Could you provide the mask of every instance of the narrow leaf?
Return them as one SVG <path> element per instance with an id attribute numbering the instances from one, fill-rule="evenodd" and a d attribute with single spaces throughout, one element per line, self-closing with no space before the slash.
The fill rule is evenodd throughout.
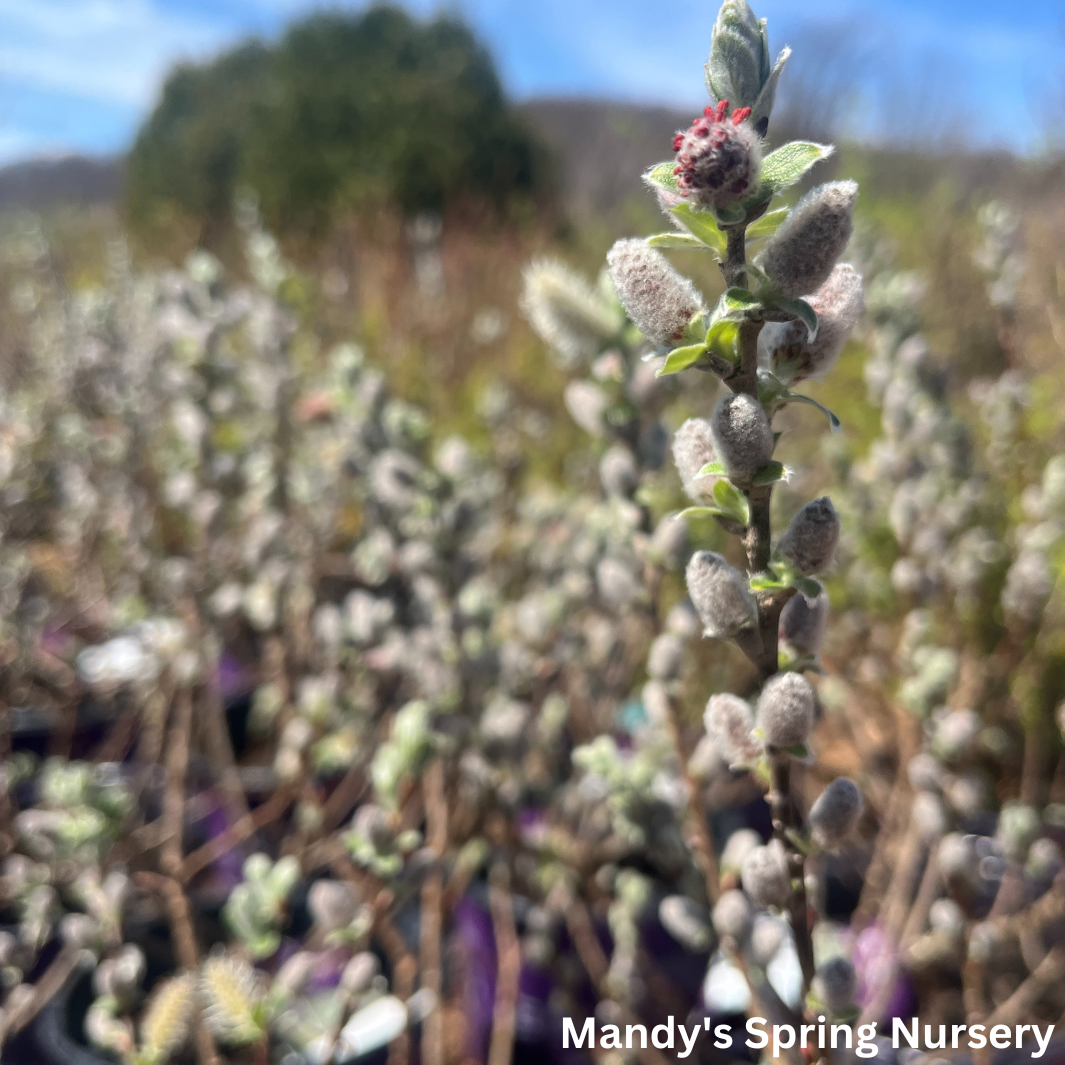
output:
<path id="1" fill-rule="evenodd" d="M 713 496 L 715 501 L 727 515 L 745 527 L 749 525 L 750 516 L 749 511 L 749 505 L 746 497 L 727 480 L 719 480 L 713 486 Z"/>
<path id="2" fill-rule="evenodd" d="M 820 596 L 822 589 L 821 583 L 812 578 L 806 577 L 801 577 L 794 580 L 793 585 L 807 600 L 815 600 Z"/>
<path id="3" fill-rule="evenodd" d="M 801 299 L 792 299 L 782 298 L 775 301 L 775 306 L 781 310 L 799 319 L 806 325 L 808 332 L 808 338 L 811 342 L 815 339 L 818 328 L 818 322 L 816 313 L 810 304 Z"/>
<path id="4" fill-rule="evenodd" d="M 768 572 L 764 572 L 751 577 L 749 581 L 750 588 L 754 591 L 770 591 L 781 590 L 787 586 L 774 575 Z"/>
<path id="5" fill-rule="evenodd" d="M 738 362 L 739 356 L 739 324 L 733 321 L 723 319 L 714 323 L 707 332 L 705 340 L 706 346 L 715 354 L 734 364 Z"/>
<path id="6" fill-rule="evenodd" d="M 708 212 L 697 210 L 686 202 L 670 208 L 670 214 L 694 236 L 704 244 L 724 256 L 727 249 L 727 237 L 718 227 L 713 215 Z"/>
<path id="7" fill-rule="evenodd" d="M 766 486 L 786 479 L 789 471 L 785 465 L 777 461 L 772 461 L 755 474 L 751 482 L 753 486 Z"/>
<path id="8" fill-rule="evenodd" d="M 812 406 L 819 410 L 828 418 L 832 432 L 841 432 L 842 425 L 839 419 L 833 412 L 815 400 L 808 396 L 798 393 L 788 391 L 783 394 L 782 398 L 787 402 L 801 402 Z"/>
<path id="9" fill-rule="evenodd" d="M 755 295 L 746 289 L 734 287 L 727 290 L 723 295 L 722 300 L 725 306 L 730 309 L 748 310 L 760 308 L 761 304 Z"/>
<path id="10" fill-rule="evenodd" d="M 789 209 L 785 207 L 768 212 L 756 220 L 747 228 L 746 233 L 748 241 L 770 236 L 779 228 L 789 213 Z"/>
<path id="11" fill-rule="evenodd" d="M 711 461 L 702 467 L 699 472 L 698 476 L 723 476 L 727 473 L 724 465 L 718 461 Z"/>
<path id="12" fill-rule="evenodd" d="M 801 141 L 794 141 L 784 145 L 768 155 L 763 161 L 760 174 L 759 191 L 778 193 L 797 183 L 813 165 L 832 154 L 834 147 Z"/>
<path id="13" fill-rule="evenodd" d="M 676 165 L 675 161 L 665 161 L 650 168 L 643 176 L 644 182 L 651 186 L 658 186 L 678 196 L 680 191 L 674 171 Z"/>
<path id="14" fill-rule="evenodd" d="M 743 222 L 747 214 L 747 209 L 745 205 L 741 204 L 736 204 L 718 208 L 714 213 L 719 225 L 725 226 L 736 225 Z"/>
<path id="15" fill-rule="evenodd" d="M 654 235 L 646 239 L 646 243 L 652 247 L 679 250 L 707 250 L 707 245 L 696 237 L 689 233 L 667 232 Z"/>
<path id="16" fill-rule="evenodd" d="M 682 371 L 693 365 L 706 353 L 707 347 L 704 342 L 674 349 L 668 354 L 662 365 L 656 372 L 655 377 L 671 375 Z"/>
<path id="17" fill-rule="evenodd" d="M 676 519 L 691 520 L 695 520 L 714 517 L 729 517 L 720 508 L 707 506 L 691 506 L 674 515 Z"/>

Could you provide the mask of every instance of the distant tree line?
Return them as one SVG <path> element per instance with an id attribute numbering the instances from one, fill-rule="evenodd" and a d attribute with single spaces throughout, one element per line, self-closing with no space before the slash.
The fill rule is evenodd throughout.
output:
<path id="1" fill-rule="evenodd" d="M 408 214 L 470 204 L 498 209 L 544 197 L 549 186 L 545 154 L 505 98 L 492 58 L 464 24 L 447 15 L 424 23 L 393 6 L 376 6 L 361 13 L 321 13 L 297 23 L 274 45 L 253 40 L 207 63 L 180 65 L 166 80 L 159 103 L 138 134 L 128 163 L 127 200 L 131 222 L 144 229 L 180 216 L 207 223 L 229 217 L 237 190 L 247 187 L 257 192 L 266 221 L 278 228 L 321 224 L 337 214 L 391 204 Z"/>

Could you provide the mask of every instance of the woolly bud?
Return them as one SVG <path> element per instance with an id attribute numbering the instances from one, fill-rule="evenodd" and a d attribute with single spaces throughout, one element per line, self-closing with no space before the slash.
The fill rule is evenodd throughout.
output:
<path id="1" fill-rule="evenodd" d="M 815 710 L 815 696 L 812 688 L 803 676 L 797 673 L 786 673 L 773 676 L 765 684 L 758 700 L 758 722 L 769 746 L 781 748 L 788 748 L 805 743 L 813 726 Z"/>
<path id="2" fill-rule="evenodd" d="M 947 828 L 947 814 L 941 799 L 936 795 L 930 792 L 919 792 L 915 797 L 911 806 L 911 816 L 914 824 L 921 838 L 928 841 L 937 839 L 943 835 Z"/>
<path id="3" fill-rule="evenodd" d="M 760 134 L 764 135 L 773 104 L 778 80 L 791 51 L 785 47 L 778 56 L 775 64 L 771 64 L 765 20 L 758 20 L 746 0 L 725 0 L 720 9 L 714 26 L 709 58 L 705 68 L 705 78 L 707 89 L 715 100 L 732 102 L 735 107 L 752 108 L 751 123 Z"/>
<path id="4" fill-rule="evenodd" d="M 524 287 L 521 303 L 522 310 L 534 329 L 549 346 L 556 351 L 566 365 L 572 365 L 583 359 L 594 356 L 606 340 L 615 335 L 621 327 L 620 315 L 595 292 L 585 279 L 557 260 L 537 259 L 524 270 Z"/>
<path id="5" fill-rule="evenodd" d="M 743 889 L 757 907 L 783 906 L 787 903 L 790 892 L 790 877 L 786 854 L 780 840 L 774 839 L 767 844 L 753 849 L 744 860 L 741 873 Z"/>
<path id="6" fill-rule="evenodd" d="M 932 929 L 955 938 L 960 938 L 964 933 L 966 922 L 965 915 L 956 902 L 948 898 L 941 898 L 932 903 L 929 912 L 929 924 Z"/>
<path id="7" fill-rule="evenodd" d="M 863 796 L 855 783 L 847 777 L 840 777 L 829 783 L 811 808 L 808 821 L 814 842 L 823 849 L 829 849 L 839 844 L 851 831 L 857 823 L 864 809 Z"/>
<path id="8" fill-rule="evenodd" d="M 231 1045 L 248 1045 L 264 1038 L 262 1010 L 263 989 L 257 971 L 243 959 L 235 955 L 217 954 L 205 960 L 201 970 L 200 985 L 201 995 L 206 1007 L 204 1013 L 207 1025 L 219 1041 Z"/>
<path id="9" fill-rule="evenodd" d="M 742 828 L 735 831 L 728 837 L 720 857 L 720 865 L 722 872 L 731 872 L 738 873 L 747 854 L 756 847 L 762 844 L 761 836 L 754 830 L 749 828 Z"/>
<path id="10" fill-rule="evenodd" d="M 795 383 L 808 378 L 821 378 L 833 367 L 863 309 L 863 288 L 861 275 L 849 264 L 838 264 L 816 294 L 805 298 L 817 314 L 818 326 L 816 335 L 811 342 L 806 325 L 799 320 L 766 323 L 759 336 L 760 362 L 770 367 L 777 377 L 788 383 Z"/>
<path id="11" fill-rule="evenodd" d="M 818 999 L 831 1011 L 838 1013 L 851 1006 L 857 989 L 857 978 L 853 964 L 846 958 L 838 956 L 830 959 L 818 966 L 812 988 Z"/>
<path id="12" fill-rule="evenodd" d="M 741 891 L 733 889 L 722 893 L 713 910 L 712 919 L 715 930 L 721 938 L 729 937 L 739 943 L 743 942 L 750 933 L 752 922 L 752 911 L 750 903 L 747 898 Z"/>
<path id="13" fill-rule="evenodd" d="M 797 512 L 777 544 L 777 552 L 801 573 L 809 576 L 824 572 L 832 563 L 839 540 L 840 528 L 839 516 L 828 496 L 809 502 Z"/>
<path id="14" fill-rule="evenodd" d="M 683 895 L 673 895 L 663 898 L 659 905 L 659 919 L 666 930 L 676 941 L 689 950 L 698 953 L 709 949 L 711 942 L 711 932 L 709 915 L 704 908 L 694 901 Z"/>
<path id="15" fill-rule="evenodd" d="M 163 1060 L 185 1040 L 195 1002 L 195 980 L 191 973 L 163 981 L 154 992 L 140 1025 L 142 1047 L 153 1060 Z"/>
<path id="16" fill-rule="evenodd" d="M 1053 590 L 1054 584 L 1053 577 L 1043 554 L 1036 551 L 1028 551 L 1020 555 L 1009 569 L 1001 598 L 1003 609 L 1008 617 L 1029 625 L 1038 622 Z"/>
<path id="17" fill-rule="evenodd" d="M 574 422 L 586 432 L 595 437 L 603 436 L 605 430 L 604 419 L 610 402 L 605 392 L 598 386 L 590 381 L 579 380 L 570 382 L 564 390 L 563 401 Z"/>
<path id="18" fill-rule="evenodd" d="M 708 702 L 704 714 L 704 724 L 708 735 L 726 762 L 731 766 L 741 766 L 754 764 L 763 752 L 762 746 L 752 735 L 754 723 L 750 705 L 738 696 L 728 693 L 713 695 Z"/>
<path id="19" fill-rule="evenodd" d="M 683 664 L 684 645 L 682 641 L 673 633 L 663 632 L 653 641 L 648 655 L 647 670 L 650 677 L 656 680 L 672 680 L 680 675 Z"/>
<path id="20" fill-rule="evenodd" d="M 693 283 L 676 272 L 663 255 L 639 239 L 624 239 L 614 244 L 607 257 L 610 273 L 620 300 L 629 316 L 647 339 L 659 347 L 680 341 L 691 318 L 704 310 L 702 299 Z"/>
<path id="21" fill-rule="evenodd" d="M 787 925 L 782 919 L 763 913 L 755 917 L 750 939 L 750 954 L 755 963 L 763 967 L 769 964 L 783 945 L 787 937 Z"/>
<path id="22" fill-rule="evenodd" d="M 840 181 L 825 184 L 812 189 L 794 207 L 785 221 L 767 243 L 759 259 L 759 264 L 786 297 L 793 298 L 816 292 L 829 278 L 836 262 L 845 249 L 852 233 L 852 214 L 858 191 L 858 185 L 852 181 Z"/>
<path id="23" fill-rule="evenodd" d="M 674 462 L 686 493 L 693 502 L 700 503 L 710 499 L 715 478 L 707 475 L 700 476 L 700 470 L 716 458 L 712 440 L 710 423 L 703 419 L 692 418 L 685 421 L 674 434 L 672 444 Z"/>
<path id="24" fill-rule="evenodd" d="M 829 612 L 829 603 L 827 595 L 823 592 L 811 602 L 802 594 L 794 595 L 787 603 L 781 613 L 779 623 L 779 639 L 788 644 L 801 655 L 817 656 L 820 652 L 826 631 Z"/>
<path id="25" fill-rule="evenodd" d="M 358 893 L 352 884 L 342 881 L 323 879 L 314 882 L 308 891 L 307 902 L 308 909 L 316 925 L 324 931 L 332 931 L 347 927 L 353 921 L 359 905 Z"/>
<path id="26" fill-rule="evenodd" d="M 730 638 L 747 629 L 756 629 L 758 621 L 758 611 L 756 602 L 743 575 L 729 564 L 722 556 L 710 551 L 699 551 L 692 556 L 686 569 L 686 582 L 689 596 L 699 615 L 704 627 L 704 635 L 719 638 Z"/>
<path id="27" fill-rule="evenodd" d="M 978 857 L 971 837 L 966 836 L 959 832 L 950 832 L 940 840 L 937 852 L 938 863 L 943 875 L 947 881 L 954 879 L 969 879 L 974 873 L 978 863 Z"/>
<path id="28" fill-rule="evenodd" d="M 775 443 L 772 430 L 764 410 L 758 400 L 746 394 L 725 393 L 715 406 L 710 419 L 712 446 L 726 470 L 731 481 L 739 487 L 749 486 L 755 474 L 771 461 Z"/>
<path id="29" fill-rule="evenodd" d="M 599 466 L 600 481 L 607 495 L 627 498 L 632 495 L 639 483 L 639 474 L 634 456 L 631 450 L 623 445 L 617 444 L 608 449 L 602 456 Z"/>
<path id="30" fill-rule="evenodd" d="M 761 163 L 761 140 L 745 120 L 749 115 L 749 109 L 741 108 L 728 115 L 728 104 L 726 100 L 706 108 L 703 115 L 695 120 L 689 129 L 675 135 L 673 143 L 676 159 L 674 171 L 681 196 L 687 198 L 699 206 L 716 209 L 738 202 L 750 194 L 756 185 Z"/>

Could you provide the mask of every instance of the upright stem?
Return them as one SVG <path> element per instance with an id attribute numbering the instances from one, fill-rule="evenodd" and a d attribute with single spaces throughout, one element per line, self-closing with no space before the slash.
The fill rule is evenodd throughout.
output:
<path id="1" fill-rule="evenodd" d="M 768 796 L 775 836 L 785 848 L 792 887 L 788 908 L 797 951 L 803 975 L 804 991 L 808 991 L 814 976 L 814 957 L 807 912 L 805 881 L 805 856 L 793 840 L 801 833 L 802 825 L 791 791 L 791 757 L 785 752 L 771 749 L 769 753 L 771 784 Z M 767 570 L 772 556 L 771 501 L 772 485 L 746 490 L 750 516 L 743 542 L 749 571 L 753 574 Z M 778 626 L 780 613 L 790 594 L 776 591 L 758 595 L 759 624 L 762 646 L 756 662 L 762 683 L 778 671 Z M 740 325 L 739 345 L 740 369 L 727 383 L 733 392 L 747 394 L 758 400 L 758 338 L 764 323 L 745 320 Z M 726 259 L 721 268 L 728 286 L 745 285 L 747 276 L 746 265 L 745 226 L 738 226 L 727 229 Z"/>

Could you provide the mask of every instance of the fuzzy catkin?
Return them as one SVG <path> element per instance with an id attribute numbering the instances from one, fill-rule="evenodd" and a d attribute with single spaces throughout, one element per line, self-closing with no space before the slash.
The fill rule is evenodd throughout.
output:
<path id="1" fill-rule="evenodd" d="M 731 889 L 722 893 L 712 912 L 712 921 L 715 929 L 721 938 L 730 937 L 738 943 L 744 943 L 751 930 L 753 914 L 750 903 L 745 895 L 737 889 Z"/>
<path id="2" fill-rule="evenodd" d="M 758 621 L 757 604 L 743 575 L 718 554 L 703 550 L 695 553 L 689 561 L 685 575 L 689 596 L 699 615 L 704 627 L 704 635 L 719 638 L 731 638 L 746 629 L 756 628 Z"/>
<path id="3" fill-rule="evenodd" d="M 794 207 L 785 221 L 770 239 L 758 260 L 760 266 L 786 297 L 795 298 L 817 291 L 829 278 L 838 258 L 846 248 L 852 234 L 852 212 L 859 192 L 855 181 L 838 181 L 821 185 L 808 192 Z"/>
<path id="4" fill-rule="evenodd" d="M 615 444 L 602 455 L 599 466 L 600 481 L 607 495 L 627 498 L 635 491 L 639 483 L 639 473 L 634 455 L 629 448 L 621 444 Z"/>
<path id="5" fill-rule="evenodd" d="M 660 346 L 674 344 L 681 339 L 690 320 L 705 309 L 702 299 L 693 283 L 679 274 L 662 254 L 639 239 L 624 239 L 615 243 L 607 257 L 610 274 L 621 302 L 631 319 L 649 341 Z"/>
<path id="6" fill-rule="evenodd" d="M 188 1033 L 189 1022 L 195 1002 L 195 979 L 190 973 L 161 982 L 153 994 L 141 1023 L 141 1037 L 144 1048 L 161 1058 L 165 1058 L 184 1041 Z"/>
<path id="7" fill-rule="evenodd" d="M 853 964 L 846 958 L 837 956 L 822 963 L 817 969 L 813 985 L 814 993 L 831 1012 L 839 1012 L 851 1006 L 857 989 L 857 979 Z"/>
<path id="8" fill-rule="evenodd" d="M 707 734 L 727 763 L 731 766 L 749 765 L 755 762 L 761 753 L 761 747 L 752 736 L 754 721 L 750 705 L 745 700 L 731 693 L 721 693 L 710 697 L 704 713 L 704 724 Z"/>
<path id="9" fill-rule="evenodd" d="M 759 361 L 787 383 L 796 383 L 806 379 L 823 377 L 835 364 L 863 309 L 864 302 L 862 276 L 849 264 L 838 264 L 814 295 L 805 297 L 817 315 L 818 326 L 815 338 L 811 342 L 806 325 L 799 320 L 766 323 L 759 335 Z"/>
<path id="10" fill-rule="evenodd" d="M 830 848 L 839 844 L 851 831 L 857 823 L 864 809 L 864 801 L 858 786 L 849 778 L 839 777 L 829 783 L 810 809 L 808 821 L 812 837 L 819 847 Z"/>
<path id="11" fill-rule="evenodd" d="M 839 516 L 828 496 L 809 502 L 795 514 L 777 545 L 777 552 L 803 575 L 812 576 L 823 572 L 831 566 L 839 540 L 840 528 Z"/>
<path id="12" fill-rule="evenodd" d="M 827 595 L 823 591 L 817 598 L 811 601 L 801 594 L 794 595 L 787 603 L 781 612 L 778 629 L 780 640 L 789 645 L 801 655 L 817 656 L 820 652 L 826 632 L 829 613 L 829 603 Z"/>
<path id="13" fill-rule="evenodd" d="M 673 459 L 685 491 L 693 502 L 701 503 L 711 498 L 715 477 L 711 475 L 700 475 L 700 470 L 716 459 L 710 423 L 702 418 L 689 418 L 674 433 L 672 444 Z"/>
<path id="14" fill-rule="evenodd" d="M 768 844 L 754 848 L 744 859 L 741 874 L 743 888 L 755 906 L 764 908 L 772 906 L 783 907 L 787 902 L 790 891 L 790 877 L 785 849 L 779 840 L 773 839 Z"/>
<path id="15" fill-rule="evenodd" d="M 786 748 L 805 743 L 813 727 L 816 700 L 812 687 L 800 673 L 785 673 L 771 677 L 764 686 L 758 701 L 758 721 L 769 747 Z"/>
<path id="16" fill-rule="evenodd" d="M 618 332 L 621 325 L 620 316 L 595 292 L 584 278 L 557 260 L 542 258 L 531 262 L 524 272 L 524 289 L 521 301 L 521 309 L 537 333 L 561 358 L 564 365 L 572 366 L 583 359 L 593 357 L 606 340 Z"/>
<path id="17" fill-rule="evenodd" d="M 764 410 L 758 400 L 747 394 L 726 393 L 715 405 L 710 421 L 712 446 L 726 470 L 731 481 L 739 487 L 747 487 L 757 473 L 771 461 L 775 443 L 772 430 Z"/>

